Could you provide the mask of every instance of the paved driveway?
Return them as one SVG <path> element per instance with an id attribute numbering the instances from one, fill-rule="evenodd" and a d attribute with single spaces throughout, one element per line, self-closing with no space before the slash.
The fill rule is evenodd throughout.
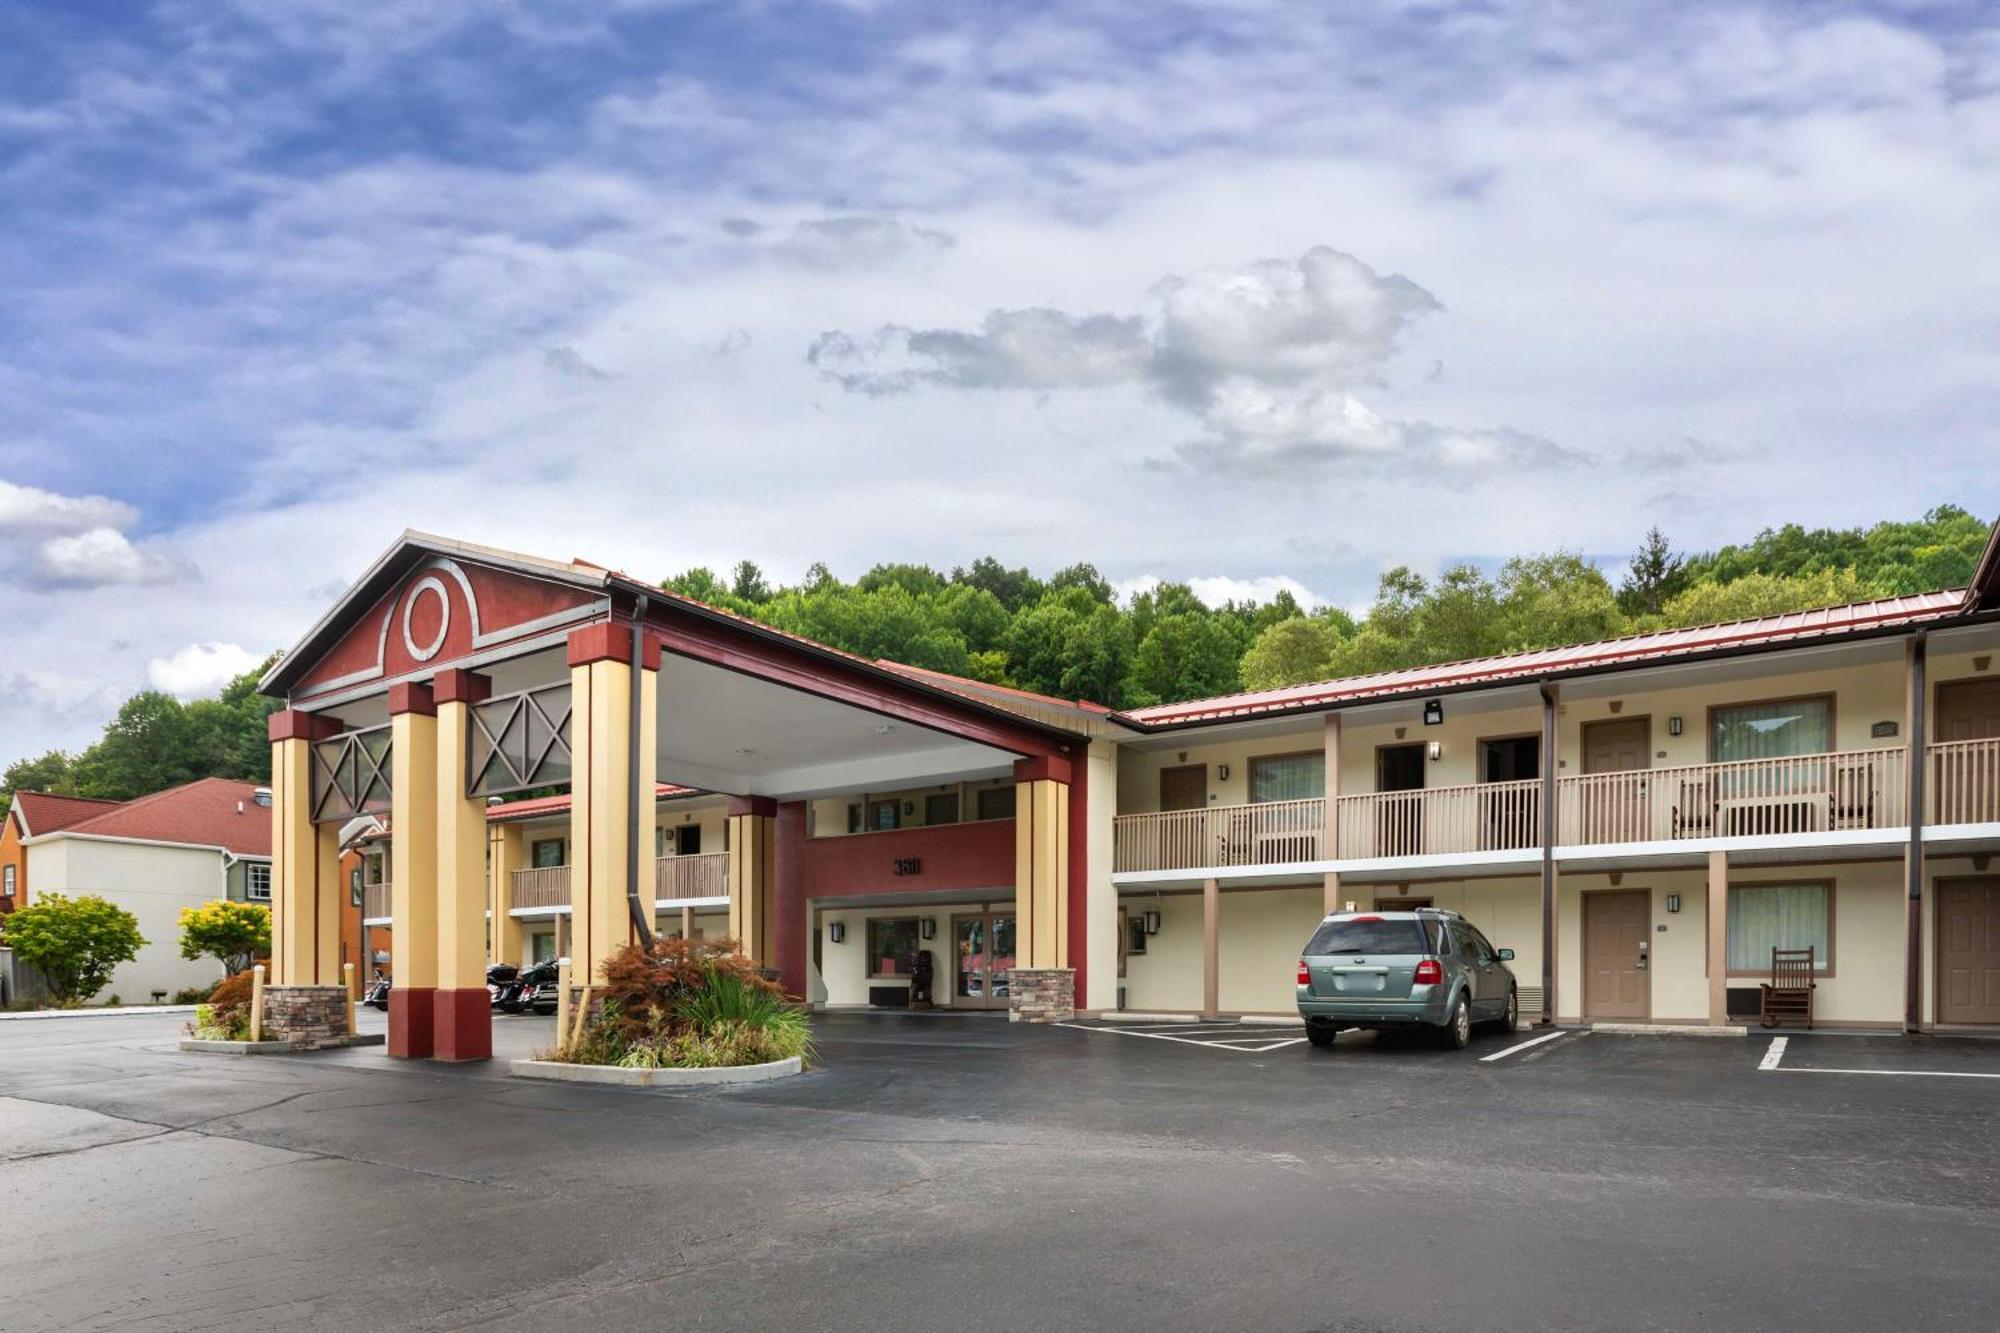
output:
<path id="1" fill-rule="evenodd" d="M 391 1065 L 378 1051 L 253 1060 L 179 1055 L 171 1016 L 0 1023 L 0 1210 L 9 1230 L 0 1322 L 10 1333 L 39 1329 L 593 1328 L 1697 1329 L 1991 1328 L 2000 1293 L 2000 1079 L 1929 1074 L 2000 1074 L 2000 1044 L 1795 1036 L 1768 1070 L 1769 1040 L 1569 1035 L 1490 1060 L 1522 1039 L 1487 1037 L 1463 1054 L 1351 1035 L 1331 1051 L 1169 1041 L 1092 1028 L 1028 1029 L 985 1018 L 837 1015 L 820 1023 L 827 1068 L 783 1084 L 691 1094 L 512 1083 L 493 1070 Z M 502 1019 L 502 1044 L 524 1053 L 546 1039 L 547 1020 Z"/>

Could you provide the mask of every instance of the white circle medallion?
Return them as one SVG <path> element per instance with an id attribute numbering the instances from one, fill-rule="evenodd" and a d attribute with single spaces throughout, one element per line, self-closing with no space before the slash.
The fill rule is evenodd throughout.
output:
<path id="1" fill-rule="evenodd" d="M 404 604 L 402 620 L 402 634 L 405 646 L 412 658 L 419 662 L 427 662 L 436 656 L 443 646 L 449 629 L 450 615 L 450 599 L 442 582 L 436 576 L 426 576 L 415 584 Z M 427 592 L 434 594 L 439 604 L 439 621 L 434 639 L 426 646 L 421 647 L 414 641 L 411 628 L 412 615 L 421 598 Z"/>

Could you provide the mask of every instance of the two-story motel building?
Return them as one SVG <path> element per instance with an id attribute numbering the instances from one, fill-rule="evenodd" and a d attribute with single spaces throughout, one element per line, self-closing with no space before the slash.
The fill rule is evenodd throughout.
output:
<path id="1" fill-rule="evenodd" d="M 1916 1030 L 2000 1026 L 2000 670 L 2000 526 L 1971 588 L 1124 712 L 852 657 L 585 563 L 546 561 L 411 533 L 396 543 L 265 679 L 288 706 L 273 718 L 278 985 L 338 982 L 339 827 L 364 812 L 387 816 L 393 836 L 366 910 L 396 941 L 390 1054 L 463 1060 L 490 1052 L 484 965 L 566 954 L 580 981 L 640 930 L 732 936 L 798 995 L 827 1006 L 905 1006 L 914 959 L 930 953 L 936 1007 L 1212 1015 L 1289 1011 L 1298 949 L 1326 909 L 1426 904 L 1463 911 L 1515 957 L 1523 1012 L 1546 1020 L 1721 1024 L 1751 1010 L 1773 947 L 1814 947 L 1822 1024 Z"/>

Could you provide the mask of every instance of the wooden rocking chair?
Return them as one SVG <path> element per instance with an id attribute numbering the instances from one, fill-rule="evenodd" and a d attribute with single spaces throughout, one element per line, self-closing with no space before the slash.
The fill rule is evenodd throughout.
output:
<path id="1" fill-rule="evenodd" d="M 1776 1027 L 1788 1019 L 1802 1019 L 1807 1030 L 1813 1027 L 1813 1005 L 1815 986 L 1815 948 L 1793 950 L 1772 949 L 1772 980 L 1760 986 L 1760 1024 L 1766 1028 Z"/>

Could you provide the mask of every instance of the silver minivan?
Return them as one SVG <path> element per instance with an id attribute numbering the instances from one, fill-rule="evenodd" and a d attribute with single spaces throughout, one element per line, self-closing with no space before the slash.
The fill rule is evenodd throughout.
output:
<path id="1" fill-rule="evenodd" d="M 1417 910 L 1337 913 L 1325 917 L 1307 945 L 1298 965 L 1297 1004 L 1313 1046 L 1331 1046 L 1338 1032 L 1350 1028 L 1381 1030 L 1429 1027 L 1450 1047 L 1461 1048 L 1469 1042 L 1474 1023 L 1493 1023 L 1505 1032 L 1515 1030 L 1520 1015 L 1515 977 L 1506 965 L 1514 956 L 1510 949 L 1495 949 L 1477 928 L 1456 913 L 1423 907 Z"/>

